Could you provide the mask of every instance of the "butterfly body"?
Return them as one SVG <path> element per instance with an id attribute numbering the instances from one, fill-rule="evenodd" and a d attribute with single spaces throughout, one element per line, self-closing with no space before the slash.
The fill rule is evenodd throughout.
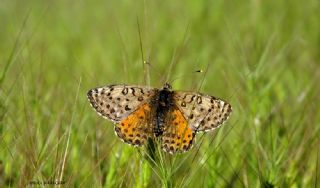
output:
<path id="1" fill-rule="evenodd" d="M 172 91 L 170 84 L 165 84 L 162 89 L 152 88 L 141 86 L 119 85 L 112 85 L 93 89 L 88 91 L 87 96 L 91 105 L 101 116 L 114 122 L 116 134 L 125 142 L 135 146 L 143 146 L 148 138 L 160 138 L 161 146 L 164 151 L 171 153 L 187 151 L 192 147 L 196 133 L 200 131 L 208 131 L 218 127 L 228 118 L 232 110 L 231 105 L 220 99 L 210 96 L 194 92 Z"/>
<path id="2" fill-rule="evenodd" d="M 155 121 L 154 133 L 157 138 L 163 134 L 163 128 L 165 125 L 165 118 L 166 118 L 169 111 L 169 109 L 171 109 L 174 104 L 173 103 L 173 95 L 171 90 L 170 92 L 168 88 L 165 88 L 157 92 L 159 93 L 155 95 L 154 106 L 156 109 L 156 113 L 155 117 L 156 123 Z"/>

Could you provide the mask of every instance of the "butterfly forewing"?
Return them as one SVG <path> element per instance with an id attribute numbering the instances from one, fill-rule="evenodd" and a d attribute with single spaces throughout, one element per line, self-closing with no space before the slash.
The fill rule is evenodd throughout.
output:
<path id="1" fill-rule="evenodd" d="M 116 123 L 118 123 L 127 117 L 137 109 L 141 105 L 145 103 L 150 100 L 150 98 L 154 95 L 157 90 L 152 88 L 136 86 L 120 85 L 111 85 L 109 86 L 92 89 L 88 91 L 87 96 L 89 100 L 92 107 L 96 110 L 98 114 Z"/>
<path id="2" fill-rule="evenodd" d="M 232 110 L 231 105 L 224 101 L 215 97 L 198 93 L 190 92 L 185 92 L 177 91 L 179 92 L 174 92 L 174 96 L 175 102 L 178 107 L 183 113 L 188 122 L 188 123 L 192 130 L 197 131 L 209 131 L 218 127 L 224 123 L 228 118 Z"/>

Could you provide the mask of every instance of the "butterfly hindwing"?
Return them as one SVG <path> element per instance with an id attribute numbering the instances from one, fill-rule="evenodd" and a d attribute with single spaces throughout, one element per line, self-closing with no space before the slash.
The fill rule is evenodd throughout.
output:
<path id="1" fill-rule="evenodd" d="M 108 86 L 92 89 L 88 91 L 87 96 L 89 100 L 92 107 L 96 110 L 98 114 L 116 123 L 118 123 L 127 117 L 137 109 L 141 105 L 147 102 L 155 93 L 157 89 L 150 88 L 146 87 L 135 86 L 121 85 L 112 85 Z"/>
<path id="2" fill-rule="evenodd" d="M 215 97 L 198 93 L 192 92 L 183 92 L 179 91 L 174 93 L 174 97 L 175 103 L 182 112 L 187 120 L 188 123 L 192 130 L 196 131 L 209 131 L 218 127 L 224 123 L 228 118 L 232 110 L 231 105 L 224 101 Z"/>
<path id="3" fill-rule="evenodd" d="M 115 125 L 115 131 L 118 136 L 125 142 L 132 145 L 137 146 L 142 146 L 148 138 L 153 136 L 152 128 L 154 125 L 152 120 L 154 115 L 154 111 L 151 107 L 149 103 L 146 103 L 140 106 L 132 113 L 126 118 L 122 120 L 122 121 Z"/>
<path id="4" fill-rule="evenodd" d="M 161 146 L 163 150 L 167 152 L 172 154 L 178 152 L 183 152 L 187 151 L 191 148 L 194 141 L 195 132 L 190 128 L 187 121 L 180 110 L 179 111 L 178 107 L 175 106 L 167 112 L 167 115 L 165 119 L 165 124 L 163 128 L 163 134 L 161 138 Z"/>

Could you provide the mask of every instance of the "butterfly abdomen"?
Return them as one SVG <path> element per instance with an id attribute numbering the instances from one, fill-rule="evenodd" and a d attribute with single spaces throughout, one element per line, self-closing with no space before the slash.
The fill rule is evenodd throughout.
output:
<path id="1" fill-rule="evenodd" d="M 157 102 L 156 117 L 156 123 L 154 129 L 154 133 L 157 138 L 163 134 L 163 128 L 166 122 L 165 121 L 166 116 L 172 105 L 173 97 L 172 91 L 169 91 L 168 89 L 164 89 L 159 91 L 156 102 Z"/>

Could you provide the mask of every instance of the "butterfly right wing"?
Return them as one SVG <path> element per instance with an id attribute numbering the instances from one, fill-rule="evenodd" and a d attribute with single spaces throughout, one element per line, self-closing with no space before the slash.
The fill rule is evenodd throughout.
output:
<path id="1" fill-rule="evenodd" d="M 175 103 L 178 107 L 183 113 L 188 122 L 188 123 L 192 130 L 197 131 L 195 132 L 202 131 L 209 131 L 218 127 L 222 125 L 228 118 L 232 112 L 232 108 L 230 104 L 221 99 L 211 96 L 193 92 L 187 92 L 179 91 L 174 93 L 174 97 Z"/>
<path id="2" fill-rule="evenodd" d="M 194 142 L 195 136 L 195 131 L 191 129 L 186 118 L 184 116 L 182 111 L 176 106 L 171 106 L 167 114 L 165 119 L 165 123 L 163 129 L 163 134 L 161 137 L 161 146 L 163 150 L 171 154 L 173 154 L 177 152 L 185 152 L 189 150 L 192 146 Z"/>

